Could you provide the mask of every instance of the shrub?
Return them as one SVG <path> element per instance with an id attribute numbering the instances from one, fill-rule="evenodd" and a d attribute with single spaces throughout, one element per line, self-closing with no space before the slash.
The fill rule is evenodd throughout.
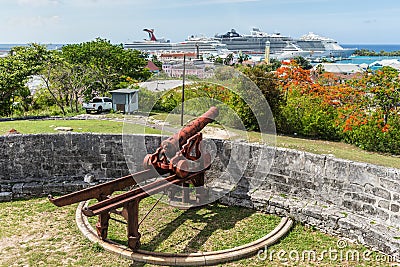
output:
<path id="1" fill-rule="evenodd" d="M 340 128 L 336 125 L 337 111 L 333 106 L 322 103 L 322 100 L 317 98 L 313 98 L 308 95 L 303 95 L 297 90 L 292 90 L 288 95 L 286 103 L 281 109 L 281 115 L 279 118 L 280 129 L 282 133 L 291 134 L 296 133 L 305 136 L 330 140 L 340 140 Z"/>
<path id="2" fill-rule="evenodd" d="M 366 150 L 385 153 L 400 155 L 400 116 L 398 115 L 389 117 L 386 125 L 378 115 L 375 113 L 370 116 L 368 121 L 359 125 L 355 125 L 348 130 L 343 133 L 344 141 L 356 145 L 361 148 Z"/>

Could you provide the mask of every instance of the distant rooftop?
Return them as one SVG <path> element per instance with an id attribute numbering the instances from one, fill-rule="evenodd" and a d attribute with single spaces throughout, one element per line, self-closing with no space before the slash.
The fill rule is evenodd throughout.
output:
<path id="1" fill-rule="evenodd" d="M 109 92 L 112 93 L 123 93 L 125 94 L 138 92 L 140 90 L 135 89 L 123 88 L 124 89 L 119 89 L 111 91 Z"/>
<path id="2" fill-rule="evenodd" d="M 150 81 L 139 83 L 140 87 L 145 88 L 152 91 L 163 91 L 173 89 L 177 87 L 182 86 L 182 80 L 159 80 L 157 81 Z M 193 82 L 187 81 L 186 84 L 190 84 Z"/>
<path id="3" fill-rule="evenodd" d="M 344 74 L 345 73 L 349 74 L 354 73 L 359 73 L 364 71 L 364 70 L 360 65 L 354 64 L 346 64 L 328 63 L 322 63 L 318 65 L 321 65 L 326 72 L 335 73 L 340 73 Z M 317 68 L 318 64 L 316 67 L 313 68 Z"/>
<path id="4" fill-rule="evenodd" d="M 398 70 L 400 70 L 400 61 L 397 59 L 385 59 L 383 60 L 374 62 L 369 65 L 370 67 L 377 66 L 375 67 L 384 66 L 388 66 L 394 68 Z"/>

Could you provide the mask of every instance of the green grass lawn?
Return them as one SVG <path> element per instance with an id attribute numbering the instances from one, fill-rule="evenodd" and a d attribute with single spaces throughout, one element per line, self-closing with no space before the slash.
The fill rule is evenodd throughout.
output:
<path id="1" fill-rule="evenodd" d="M 123 128 L 124 123 L 122 122 L 107 120 L 31 120 L 33 121 L 25 120 L 15 121 L 0 122 L 0 135 L 4 134 L 8 131 L 13 128 L 19 132 L 23 134 L 55 133 L 60 132 L 55 130 L 56 127 L 69 127 L 73 128 L 73 132 L 111 133 L 118 134 L 122 134 Z M 145 134 L 160 134 L 162 131 L 155 129 L 136 124 L 129 124 L 129 133 Z"/>
<path id="2" fill-rule="evenodd" d="M 101 247 L 85 239 L 75 224 L 75 212 L 77 204 L 60 208 L 52 205 L 45 197 L 31 200 L 0 203 L 0 266 L 134 266 L 151 266 L 153 265 L 134 264 L 130 261 L 113 254 L 107 252 Z M 201 208 L 184 211 L 160 203 L 139 228 L 142 235 L 142 248 L 153 251 L 176 252 L 207 251 L 227 248 L 246 243 L 256 239 L 273 229 L 280 221 L 279 217 L 260 213 L 247 209 L 214 204 Z M 339 239 L 322 233 L 313 229 L 297 224 L 287 236 L 275 245 L 267 249 L 267 253 L 233 262 L 220 265 L 224 266 L 256 267 L 267 266 L 390 266 L 390 264 L 373 260 L 382 254 L 371 253 L 369 262 L 362 257 L 358 260 L 348 260 L 344 257 L 331 257 L 323 252 L 331 250 L 345 253 L 349 250 L 356 251 L 360 255 L 369 250 L 363 246 L 348 243 L 348 247 L 342 250 L 337 245 Z M 110 233 L 110 238 L 122 243 L 126 242 L 125 227 L 111 220 Z M 149 197 L 140 203 L 141 216 L 147 212 L 156 200 Z M 315 252 L 317 256 L 316 260 L 307 257 L 303 260 L 302 255 L 311 251 Z"/>
<path id="3" fill-rule="evenodd" d="M 341 142 L 336 142 L 301 138 L 289 136 L 278 135 L 276 138 L 276 146 L 281 147 L 304 151 L 316 154 L 321 154 L 332 155 L 335 157 L 358 162 L 363 162 L 400 169 L 400 156 L 388 155 L 367 151 L 352 145 Z M 260 133 L 250 132 L 249 135 L 250 142 L 258 142 L 260 139 Z"/>

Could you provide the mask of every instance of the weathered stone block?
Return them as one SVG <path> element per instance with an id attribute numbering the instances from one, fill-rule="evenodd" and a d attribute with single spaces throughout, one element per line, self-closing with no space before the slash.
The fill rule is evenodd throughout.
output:
<path id="1" fill-rule="evenodd" d="M 392 204 L 391 207 L 391 211 L 394 212 L 399 212 L 400 210 L 400 206 L 396 204 Z"/>
<path id="2" fill-rule="evenodd" d="M 348 209 L 354 211 L 359 212 L 363 211 L 363 204 L 359 202 L 355 201 L 353 201 L 343 200 L 343 206 Z"/>
<path id="3" fill-rule="evenodd" d="M 380 184 L 383 188 L 397 192 L 400 192 L 400 183 L 389 179 L 384 178 L 380 178 Z"/>
<path id="4" fill-rule="evenodd" d="M 288 178 L 289 177 L 285 176 L 271 173 L 267 175 L 266 180 L 267 181 L 271 183 L 276 182 L 286 184 L 288 183 Z"/>
<path id="5" fill-rule="evenodd" d="M 367 203 L 373 205 L 376 203 L 376 199 L 372 196 L 368 196 L 367 194 L 363 193 L 346 193 L 346 195 L 349 194 L 351 195 L 351 199 L 353 200 L 362 202 Z"/>
<path id="6" fill-rule="evenodd" d="M 23 194 L 23 185 L 25 184 L 21 183 L 16 183 L 18 184 L 14 184 L 14 187 L 13 185 L 12 190 L 13 194 Z"/>
<path id="7" fill-rule="evenodd" d="M 4 202 L 11 201 L 12 199 L 13 193 L 11 192 L 0 192 L 0 202 Z"/>
<path id="8" fill-rule="evenodd" d="M 26 183 L 23 185 L 22 192 L 24 195 L 39 196 L 43 194 L 43 185 L 40 183 L 34 182 L 30 182 L 32 183 Z"/>
<path id="9" fill-rule="evenodd" d="M 375 186 L 372 190 L 372 194 L 376 196 L 380 197 L 387 200 L 391 200 L 391 193 L 389 191 L 382 188 L 376 187 Z"/>
<path id="10" fill-rule="evenodd" d="M 389 210 L 390 204 L 390 202 L 385 200 L 380 200 L 378 203 L 378 207 Z"/>
<path id="11" fill-rule="evenodd" d="M 257 150 L 253 146 L 252 150 L 252 154 L 251 152 L 252 158 L 251 163 L 254 167 L 252 171 L 255 172 L 259 172 L 266 173 L 270 172 L 272 165 L 273 165 L 275 153 L 276 149 L 271 147 L 266 147 L 262 146 L 257 148 Z"/>
<path id="12" fill-rule="evenodd" d="M 282 167 L 284 167 L 290 169 L 290 170 L 300 172 L 304 170 L 305 162 L 305 152 L 301 151 L 291 150 L 292 149 L 287 149 L 285 155 L 284 161 Z"/>
<path id="13" fill-rule="evenodd" d="M 289 185 L 280 183 L 273 183 L 272 182 L 271 187 L 276 193 L 290 193 L 291 189 L 291 187 Z"/>
<path id="14" fill-rule="evenodd" d="M 275 195 L 272 195 L 270 199 L 269 200 L 269 205 L 282 209 L 288 209 L 288 208 L 285 204 L 285 203 L 287 199 L 283 197 Z"/>
<path id="15" fill-rule="evenodd" d="M 376 217 L 380 220 L 384 222 L 386 222 L 390 217 L 389 213 L 387 211 L 377 208 L 376 211 L 377 213 Z"/>
<path id="16" fill-rule="evenodd" d="M 328 157 L 326 158 L 325 167 L 325 176 L 329 179 L 331 179 L 340 182 L 348 182 L 349 178 L 349 161 L 334 158 Z"/>
<path id="17" fill-rule="evenodd" d="M 304 163 L 304 172 L 309 174 L 311 176 L 323 176 L 324 174 L 324 170 L 325 166 L 326 156 L 322 155 L 318 155 L 305 152 L 304 154 L 305 158 Z"/>
<path id="18" fill-rule="evenodd" d="M 362 208 L 365 213 L 369 215 L 376 215 L 377 213 L 376 208 L 371 205 L 367 204 L 363 204 Z"/>
<path id="19" fill-rule="evenodd" d="M 378 186 L 379 184 L 379 178 L 382 173 L 380 168 L 374 168 L 372 165 L 364 163 L 359 163 L 355 162 L 350 165 L 349 173 L 350 173 L 349 181 L 356 184 L 361 185 L 370 184 L 374 186 Z"/>

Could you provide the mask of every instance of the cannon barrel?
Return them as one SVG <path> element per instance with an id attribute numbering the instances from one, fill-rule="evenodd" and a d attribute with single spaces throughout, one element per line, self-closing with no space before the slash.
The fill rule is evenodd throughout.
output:
<path id="1" fill-rule="evenodd" d="M 213 122 L 218 115 L 219 115 L 219 111 L 217 107 L 211 107 L 209 110 L 199 117 L 194 120 L 184 127 L 177 133 L 171 137 L 165 140 L 161 143 L 161 147 L 164 149 L 165 154 L 169 157 L 171 157 L 175 155 L 177 151 L 179 151 L 189 138 L 193 136 L 197 133 L 201 131 L 207 124 Z"/>
<path id="2" fill-rule="evenodd" d="M 91 199 L 98 199 L 103 196 L 107 196 L 112 194 L 112 193 L 137 184 L 150 178 L 157 177 L 158 174 L 150 170 L 146 170 L 140 172 L 123 177 L 101 184 L 96 185 L 91 187 L 56 198 L 50 195 L 48 197 L 50 201 L 55 205 L 59 207 L 65 206 L 84 201 Z"/>

